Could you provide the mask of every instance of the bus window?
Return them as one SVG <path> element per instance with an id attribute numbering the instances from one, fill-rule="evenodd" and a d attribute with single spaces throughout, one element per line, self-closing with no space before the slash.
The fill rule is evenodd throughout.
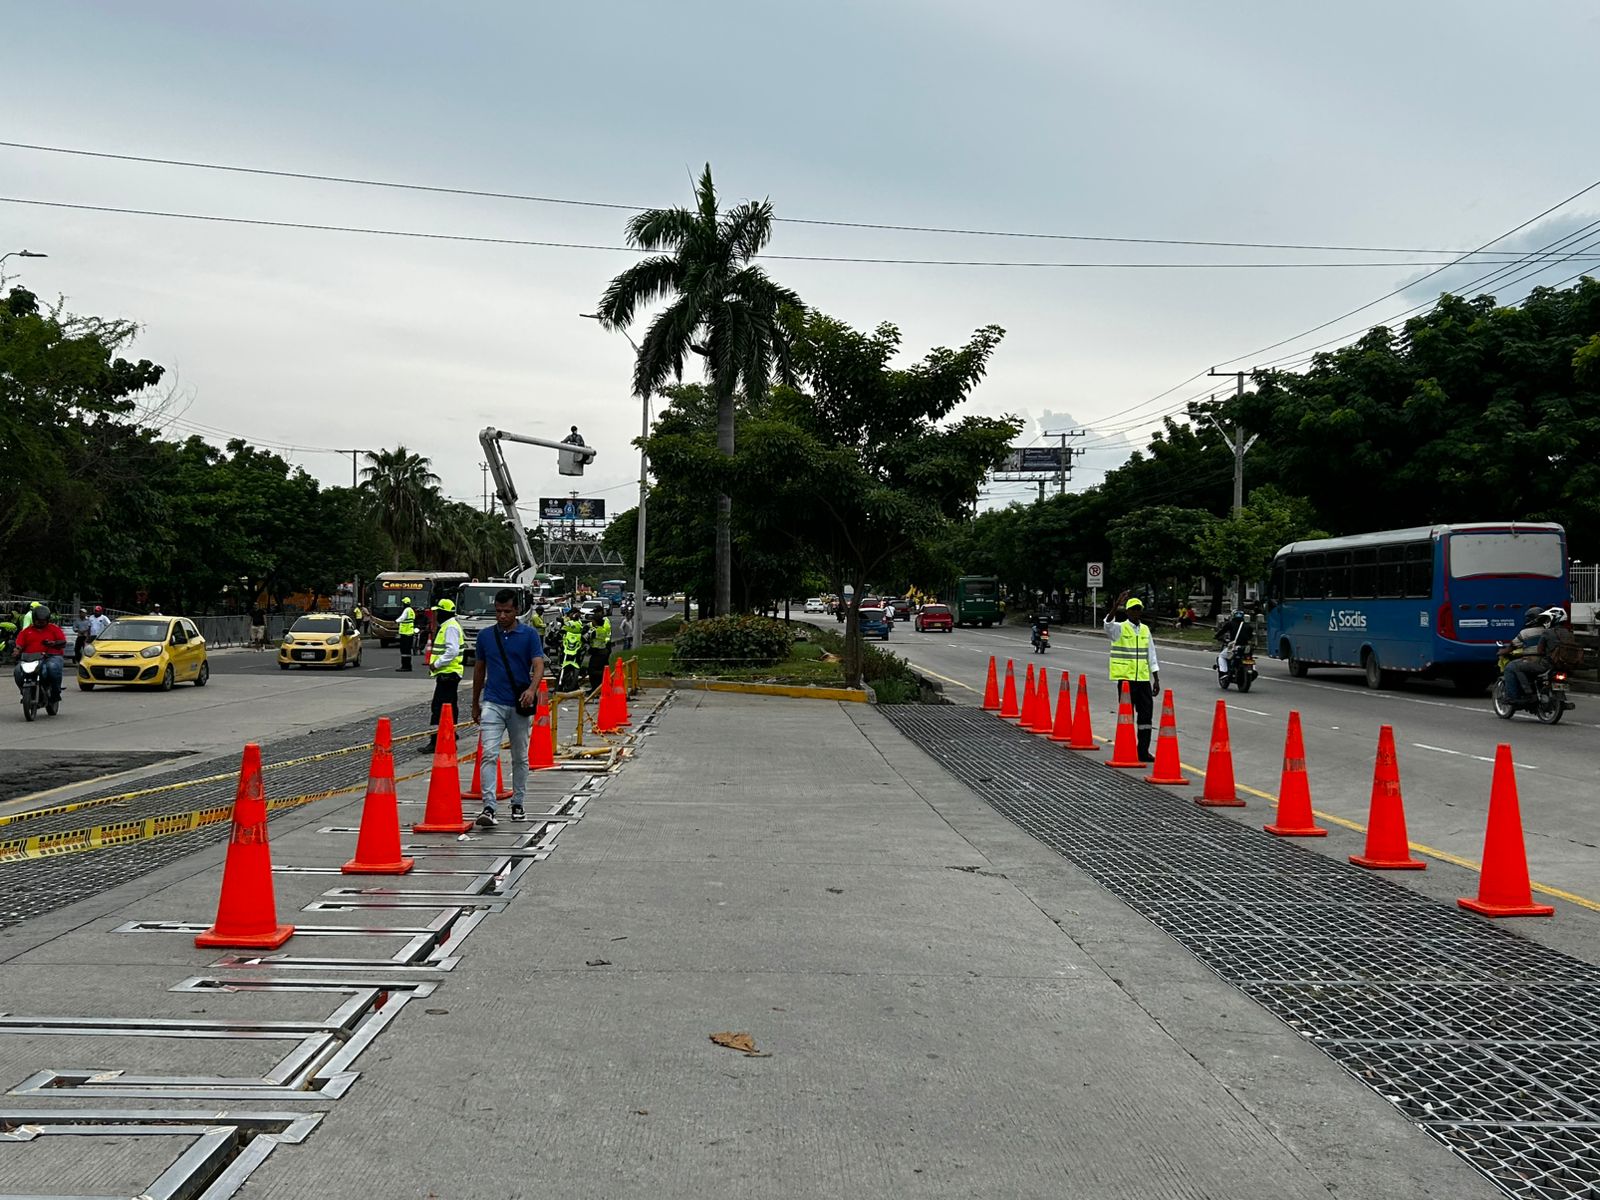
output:
<path id="1" fill-rule="evenodd" d="M 1433 595 L 1433 546 L 1431 542 L 1412 543 L 1405 547 L 1405 597 L 1415 599 L 1431 599 Z"/>
<path id="2" fill-rule="evenodd" d="M 1508 534 L 1504 533 L 1453 533 L 1449 540 L 1450 577 L 1461 580 L 1486 575 L 1564 578 L 1562 539 L 1555 533 Z"/>
<path id="3" fill-rule="evenodd" d="M 1278 559 L 1272 564 L 1269 585 L 1268 602 L 1270 606 L 1274 606 L 1282 601 L 1285 597 L 1286 565 L 1284 559 Z"/>
<path id="4" fill-rule="evenodd" d="M 1384 598 L 1402 598 L 1405 594 L 1405 547 L 1400 545 L 1390 545 L 1379 548 L 1378 553 L 1376 596 Z"/>
<path id="5" fill-rule="evenodd" d="M 1363 548 L 1354 550 L 1351 555 L 1350 580 L 1349 596 L 1353 598 L 1369 598 L 1377 596 L 1377 552 L 1375 548 Z"/>
<path id="6" fill-rule="evenodd" d="M 1351 595 L 1350 551 L 1328 552 L 1325 557 L 1325 571 L 1324 578 L 1325 596 L 1332 598 L 1345 598 Z"/>
<path id="7" fill-rule="evenodd" d="M 1303 598 L 1312 599 L 1326 598 L 1324 554 L 1309 554 L 1304 557 L 1302 568 L 1302 585 L 1301 594 Z"/>

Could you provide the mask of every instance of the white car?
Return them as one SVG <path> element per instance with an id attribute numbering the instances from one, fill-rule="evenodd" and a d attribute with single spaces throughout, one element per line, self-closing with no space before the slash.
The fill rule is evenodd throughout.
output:
<path id="1" fill-rule="evenodd" d="M 821 598 L 809 598 L 805 601 L 804 610 L 805 614 L 826 614 L 826 606 Z"/>

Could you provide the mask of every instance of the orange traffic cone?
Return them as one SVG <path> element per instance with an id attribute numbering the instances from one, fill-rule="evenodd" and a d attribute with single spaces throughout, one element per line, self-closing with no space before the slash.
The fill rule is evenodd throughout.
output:
<path id="1" fill-rule="evenodd" d="M 341 871 L 346 874 L 404 874 L 413 868 L 415 861 L 402 855 L 389 718 L 379 718 L 355 857 L 343 865 Z"/>
<path id="2" fill-rule="evenodd" d="M 1036 701 L 1033 724 L 1029 726 L 1031 732 L 1049 737 L 1053 728 L 1051 698 L 1048 683 L 1048 672 L 1041 666 L 1037 679 Z"/>
<path id="3" fill-rule="evenodd" d="M 462 816 L 462 797 L 452 706 L 446 704 L 442 709 L 423 822 L 413 825 L 413 833 L 463 833 L 473 827 L 473 822 Z"/>
<path id="4" fill-rule="evenodd" d="M 1050 737 L 1051 742 L 1070 744 L 1072 737 L 1072 711 L 1069 673 L 1062 671 L 1057 696 L 1057 705 L 1054 725 Z"/>
<path id="5" fill-rule="evenodd" d="M 989 661 L 987 674 L 982 704 L 982 711 L 999 711 L 1000 704 L 995 656 L 991 655 Z"/>
<path id="6" fill-rule="evenodd" d="M 1081 752 L 1099 752 L 1100 747 L 1093 735 L 1086 677 L 1080 673 L 1072 730 L 1072 738 L 1068 745 L 1069 749 Z"/>
<path id="7" fill-rule="evenodd" d="M 1020 715 L 1020 710 L 1018 706 L 1013 662 L 1008 659 L 1006 669 L 1002 700 L 999 716 L 1004 719 L 1017 719 Z"/>
<path id="8" fill-rule="evenodd" d="M 1276 836 L 1322 837 L 1327 835 L 1327 829 L 1316 825 L 1313 817 L 1300 718 L 1297 710 L 1290 710 L 1278 800 L 1277 821 L 1262 828 Z"/>
<path id="9" fill-rule="evenodd" d="M 1112 758 L 1105 765 L 1114 768 L 1143 768 L 1144 764 L 1138 754 L 1133 712 L 1127 682 L 1120 684 L 1120 699 L 1117 718 L 1117 725 Z"/>
<path id="10" fill-rule="evenodd" d="M 1372 869 L 1425 869 L 1427 863 L 1410 855 L 1392 726 L 1385 724 L 1380 729 L 1370 804 L 1365 854 L 1348 856 L 1351 862 Z"/>
<path id="11" fill-rule="evenodd" d="M 1209 807 L 1243 807 L 1246 803 L 1237 796 L 1225 700 L 1218 699 L 1216 704 L 1203 792 L 1196 800 L 1197 804 Z"/>
<path id="12" fill-rule="evenodd" d="M 533 770 L 555 769 L 553 732 L 546 685 L 541 680 L 529 748 L 528 767 Z"/>
<path id="13" fill-rule="evenodd" d="M 624 727 L 632 725 L 627 705 L 628 689 L 626 674 L 622 661 L 614 663 L 613 677 L 616 699 L 616 711 L 619 726 Z"/>
<path id="14" fill-rule="evenodd" d="M 601 682 L 596 692 L 598 703 L 595 715 L 595 728 L 597 733 L 612 733 L 619 729 L 615 690 L 612 686 L 610 672 L 603 669 Z"/>
<path id="15" fill-rule="evenodd" d="M 1460 907 L 1488 916 L 1548 916 L 1554 913 L 1553 906 L 1533 903 L 1512 755 L 1509 745 L 1501 743 L 1497 747 L 1478 896 L 1474 899 L 1459 898 Z"/>
<path id="16" fill-rule="evenodd" d="M 259 745 L 252 743 L 244 747 L 241 770 L 232 817 L 232 831 L 227 851 L 217 914 L 214 924 L 195 938 L 195 946 L 261 949 L 278 949 L 292 936 L 295 927 L 277 923 L 267 828 L 267 811 L 264 793 Z"/>
<path id="17" fill-rule="evenodd" d="M 1151 773 L 1144 778 L 1147 783 L 1177 786 L 1187 786 L 1191 783 L 1183 773 L 1178 743 L 1174 704 L 1169 688 L 1163 695 L 1163 706 L 1154 765 Z"/>
<path id="18" fill-rule="evenodd" d="M 484 750 L 481 733 L 480 734 L 474 759 L 472 775 L 468 787 L 462 794 L 463 800 L 479 800 L 483 799 L 482 782 L 482 767 Z"/>
<path id="19" fill-rule="evenodd" d="M 1033 666 L 1030 662 L 1027 667 L 1023 686 L 1021 707 L 1018 720 L 1021 728 L 1026 729 L 1031 729 L 1036 701 L 1036 688 Z"/>
<path id="20" fill-rule="evenodd" d="M 495 765 L 496 783 L 495 795 L 497 800 L 504 800 L 510 798 L 513 790 L 505 784 L 500 757 L 497 752 Z"/>

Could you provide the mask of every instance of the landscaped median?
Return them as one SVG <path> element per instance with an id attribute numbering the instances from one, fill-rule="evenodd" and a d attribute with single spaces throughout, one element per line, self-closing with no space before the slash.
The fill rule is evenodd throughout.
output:
<path id="1" fill-rule="evenodd" d="M 847 688 L 842 665 L 843 634 L 804 623 L 784 622 L 748 614 L 686 623 L 675 617 L 647 629 L 643 647 L 621 653 L 624 660 L 635 659 L 644 685 L 855 701 L 874 699 L 879 703 L 916 703 L 921 693 L 921 682 L 902 659 L 873 647 L 864 647 L 863 675 L 868 690 Z"/>

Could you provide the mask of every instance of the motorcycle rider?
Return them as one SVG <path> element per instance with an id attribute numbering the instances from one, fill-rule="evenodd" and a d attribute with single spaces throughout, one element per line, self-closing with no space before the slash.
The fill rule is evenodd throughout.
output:
<path id="1" fill-rule="evenodd" d="M 1216 633 L 1213 638 L 1222 644 L 1216 663 L 1216 670 L 1220 676 L 1227 676 L 1230 672 L 1232 657 L 1236 649 L 1247 650 L 1253 641 L 1253 629 L 1248 613 L 1237 609 Z"/>
<path id="2" fill-rule="evenodd" d="M 1508 645 L 1508 662 L 1502 677 L 1505 699 L 1511 703 L 1521 702 L 1524 683 L 1530 697 L 1535 691 L 1534 681 L 1549 665 L 1549 656 L 1551 614 L 1535 605 L 1530 605 L 1524 612 L 1524 628 Z"/>
<path id="3" fill-rule="evenodd" d="M 48 607 L 41 604 L 32 609 L 33 619 L 31 624 L 16 635 L 16 650 L 18 655 L 36 653 L 45 656 L 41 665 L 42 682 L 46 685 L 45 702 L 59 703 L 62 696 L 63 662 L 66 645 L 66 633 L 56 624 Z M 24 681 L 20 661 L 14 670 L 14 680 L 20 690 Z"/>
<path id="4" fill-rule="evenodd" d="M 573 607 L 567 607 L 561 627 L 562 662 L 557 677 L 557 686 L 563 690 L 570 690 L 569 683 L 574 686 L 581 677 L 585 658 L 585 643 L 588 631 L 587 626 Z M 569 667 L 573 673 L 573 678 L 569 681 L 568 674 Z"/>
<path id="5" fill-rule="evenodd" d="M 1033 648 L 1037 651 L 1040 647 L 1041 640 L 1048 641 L 1049 631 L 1049 619 L 1036 613 L 1031 619 L 1031 641 Z"/>

